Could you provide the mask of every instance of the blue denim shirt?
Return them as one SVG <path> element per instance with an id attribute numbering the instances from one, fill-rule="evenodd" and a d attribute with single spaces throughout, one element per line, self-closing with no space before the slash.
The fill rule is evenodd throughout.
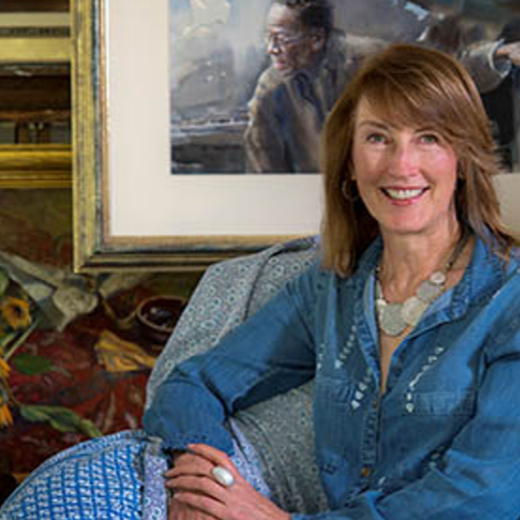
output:
<path id="1" fill-rule="evenodd" d="M 293 514 L 293 520 L 317 519 L 460 520 L 517 520 L 520 516 L 520 283 L 517 254 L 507 267 L 477 238 L 470 264 L 458 285 L 438 299 L 393 355 L 385 394 L 380 396 L 379 350 L 373 303 L 373 273 L 382 250 L 379 239 L 366 251 L 354 276 L 344 279 L 315 265 L 295 280 L 247 322 L 228 335 L 220 345 L 208 353 L 183 362 L 161 386 L 155 400 L 145 416 L 145 427 L 151 434 L 160 436 L 169 448 L 184 448 L 189 442 L 206 442 L 231 453 L 231 440 L 223 421 L 233 412 L 315 378 L 314 418 L 317 462 L 331 511 L 314 515 Z"/>

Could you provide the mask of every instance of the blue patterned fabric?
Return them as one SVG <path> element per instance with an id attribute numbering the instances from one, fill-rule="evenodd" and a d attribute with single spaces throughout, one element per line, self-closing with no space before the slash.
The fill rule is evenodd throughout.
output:
<path id="1" fill-rule="evenodd" d="M 77 520 L 93 519 L 136 520 L 141 518 L 141 501 L 140 496 L 144 481 L 144 475 L 141 455 L 143 451 L 145 436 L 143 432 L 122 432 L 117 434 L 92 440 L 73 447 L 59 453 L 42 464 L 11 496 L 0 510 L 0 520 Z"/>
<path id="2" fill-rule="evenodd" d="M 86 442 L 59 453 L 40 466 L 13 494 L 0 510 L 0 520 L 166 520 L 168 497 L 164 484 L 163 474 L 169 466 L 157 444 L 142 431 L 124 431 L 116 434 Z M 242 476 L 262 494 L 271 496 L 261 473 L 260 466 L 253 448 L 231 422 L 230 427 L 234 436 L 235 453 L 232 460 Z"/>

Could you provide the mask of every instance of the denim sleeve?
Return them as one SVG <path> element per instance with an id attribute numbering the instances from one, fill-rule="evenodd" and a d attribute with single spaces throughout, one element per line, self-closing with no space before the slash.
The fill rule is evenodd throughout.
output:
<path id="1" fill-rule="evenodd" d="M 222 342 L 205 354 L 193 357 L 178 365 L 159 387 L 154 400 L 144 416 L 143 423 L 145 430 L 151 435 L 161 437 L 165 449 L 185 449 L 188 443 L 207 443 L 229 454 L 233 452 L 231 437 L 224 425 L 226 418 L 235 412 L 306 382 L 313 377 L 315 362 L 313 324 L 315 293 L 314 275 L 311 269 L 292 282 L 253 316 L 226 336 Z"/>
<path id="2" fill-rule="evenodd" d="M 514 291 L 506 290 L 509 294 L 495 297 L 492 305 L 498 306 L 500 316 L 488 330 L 487 340 L 483 348 L 483 369 L 478 395 L 476 413 L 457 434 L 439 462 L 426 469 L 422 477 L 408 483 L 394 492 L 386 494 L 375 489 L 361 493 L 342 509 L 313 515 L 293 514 L 292 520 L 471 520 L 519 519 L 520 515 L 520 313 L 518 309 L 520 298 L 520 282 L 517 275 Z"/>

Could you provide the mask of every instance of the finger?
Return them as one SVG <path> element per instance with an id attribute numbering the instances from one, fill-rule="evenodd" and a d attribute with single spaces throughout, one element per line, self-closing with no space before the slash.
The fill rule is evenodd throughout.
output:
<path id="1" fill-rule="evenodd" d="M 173 500 L 170 505 L 168 520 L 214 520 L 215 517 L 209 515 L 193 508 L 176 500 Z"/>
<path id="2" fill-rule="evenodd" d="M 190 445 L 190 449 L 195 453 L 196 453 L 210 461 L 212 465 L 211 472 L 211 477 L 223 487 L 229 487 L 245 481 L 233 462 L 226 453 L 211 446 L 204 444 L 198 444 L 194 445 Z M 218 475 L 213 473 L 218 467 L 225 468 L 231 475 L 232 479 L 228 484 L 227 480 L 222 482 Z"/>
<path id="3" fill-rule="evenodd" d="M 227 510 L 225 505 L 208 496 L 187 492 L 182 492 L 177 494 L 175 499 L 184 506 L 200 512 L 208 516 L 213 519 L 214 518 L 218 520 L 225 520 Z"/>
<path id="4" fill-rule="evenodd" d="M 165 481 L 165 486 L 172 490 L 189 489 L 199 491 L 203 490 L 211 493 L 212 489 L 216 491 L 217 487 L 222 488 L 208 475 L 182 475 L 170 478 Z M 205 485 L 205 482 L 210 483 Z"/>
<path id="5" fill-rule="evenodd" d="M 196 454 L 186 454 L 176 460 L 173 467 L 167 470 L 163 475 L 167 477 L 173 477 L 182 474 L 197 474 L 201 475 L 210 474 L 213 464 L 205 458 Z"/>
<path id="6" fill-rule="evenodd" d="M 189 492 L 208 496 L 220 502 L 225 503 L 228 489 L 222 486 L 210 478 L 205 478 L 186 476 L 188 477 L 178 477 L 167 482 L 167 486 L 175 492 L 175 497 L 178 493 Z"/>
<path id="7" fill-rule="evenodd" d="M 189 447 L 190 451 L 203 457 L 211 462 L 216 465 L 222 465 L 228 468 L 229 466 L 234 467 L 228 456 L 225 452 L 206 444 L 190 444 Z"/>
<path id="8" fill-rule="evenodd" d="M 222 467 L 230 472 L 235 482 L 243 479 L 231 460 L 226 453 L 211 446 L 204 444 L 195 444 L 189 446 L 190 450 L 204 458 L 212 464 L 211 475 L 215 480 L 219 481 L 221 480 L 214 477 L 213 472 L 217 466 Z M 221 486 L 225 483 L 220 482 Z"/>

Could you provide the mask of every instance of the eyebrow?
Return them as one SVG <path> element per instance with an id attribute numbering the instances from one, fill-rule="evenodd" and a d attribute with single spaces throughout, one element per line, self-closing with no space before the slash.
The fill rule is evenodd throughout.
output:
<path id="1" fill-rule="evenodd" d="M 393 125 L 384 123 L 376 120 L 367 119 L 360 121 L 357 127 L 360 128 L 367 126 L 374 127 L 382 129 L 395 128 Z"/>
<path id="2" fill-rule="evenodd" d="M 367 119 L 362 121 L 357 125 L 359 129 L 360 128 L 367 127 L 365 126 L 378 128 L 382 130 L 394 129 L 398 129 L 398 127 L 389 123 L 385 123 L 377 120 Z M 439 133 L 439 131 L 434 128 L 430 126 L 422 126 L 424 127 L 419 127 L 413 130 L 418 133 L 425 132 L 430 132 Z"/>

